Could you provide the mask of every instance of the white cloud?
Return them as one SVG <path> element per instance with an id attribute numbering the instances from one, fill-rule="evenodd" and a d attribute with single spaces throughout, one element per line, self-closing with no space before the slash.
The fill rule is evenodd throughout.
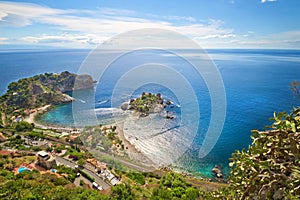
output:
<path id="1" fill-rule="evenodd" d="M 162 16 L 162 18 L 169 20 L 174 20 L 183 21 L 181 20 L 191 22 L 195 22 L 198 21 L 194 18 L 190 16 L 186 17 L 187 16 Z"/>
<path id="2" fill-rule="evenodd" d="M 17 27 L 18 35 L 10 39 L 2 37 L 0 43 L 11 44 L 31 44 L 70 47 L 92 47 L 117 34 L 132 30 L 147 28 L 165 29 L 179 32 L 197 41 L 202 47 L 207 48 L 224 47 L 222 48 L 240 47 L 262 47 L 260 48 L 271 47 L 277 48 L 284 47 L 289 47 L 293 48 L 299 46 L 300 36 L 300 31 L 293 31 L 269 35 L 260 36 L 257 32 L 250 31 L 243 33 L 236 33 L 232 28 L 226 28 L 224 21 L 211 19 L 204 21 L 188 16 L 158 16 L 150 14 L 139 13 L 136 11 L 106 8 L 98 8 L 94 10 L 58 9 L 51 8 L 35 4 L 23 3 L 0 2 L 0 26 L 4 31 L 6 26 Z M 29 35 L 23 32 L 19 27 L 35 26 L 36 24 L 41 25 L 47 25 L 47 30 L 41 29 L 38 32 L 33 32 Z M 261 0 L 262 3 L 276 0 Z M 46 32 L 51 29 L 51 33 Z M 6 32 L 6 35 L 10 32 Z"/>
<path id="3" fill-rule="evenodd" d="M 90 47 L 90 45 L 96 45 L 102 42 L 107 39 L 109 38 L 107 37 L 101 37 L 91 34 L 81 35 L 77 35 L 66 33 L 65 34 L 59 35 L 48 35 L 32 36 L 28 36 L 20 38 L 20 40 L 28 44 L 45 44 L 55 46 L 63 46 L 64 44 L 71 45 L 76 45 L 76 47 L 87 48 L 85 47 Z"/>
<path id="4" fill-rule="evenodd" d="M 77 42 L 80 46 L 84 43 L 96 44 L 102 42 L 104 38 L 110 37 L 126 31 L 145 28 L 159 28 L 177 31 L 190 37 L 212 37 L 212 35 L 218 38 L 226 37 L 232 35 L 233 35 L 233 29 L 223 29 L 223 21 L 210 19 L 207 23 L 196 23 L 196 19 L 190 16 L 166 16 L 147 18 L 147 13 L 143 18 L 135 11 L 104 8 L 99 8 L 95 10 L 80 10 L 68 9 L 64 10 L 51 8 L 35 4 L 23 3 L 0 2 L 0 25 L 13 26 L 26 26 L 33 25 L 36 23 L 49 25 L 55 29 L 65 32 L 75 33 L 72 35 L 41 35 L 34 35 L 23 37 L 21 41 L 29 43 L 42 44 L 40 43 L 56 44 L 60 41 L 63 43 L 72 43 L 72 45 Z M 83 35 L 85 39 L 88 34 L 97 35 L 90 40 L 84 39 L 80 40 L 78 35 Z M 184 25 L 178 25 L 176 21 L 185 21 Z"/>
<path id="5" fill-rule="evenodd" d="M 261 0 L 261 3 L 272 2 L 278 1 L 276 0 Z"/>
<path id="6" fill-rule="evenodd" d="M 0 10 L 0 21 L 4 21 L 3 17 L 4 19 L 8 14 L 4 12 L 1 12 Z"/>
<path id="7" fill-rule="evenodd" d="M 211 35 L 206 35 L 201 37 L 197 37 L 194 39 L 207 39 L 222 38 L 229 38 L 236 37 L 236 35 L 234 34 L 222 34 L 224 35 L 220 34 L 215 34 Z"/>

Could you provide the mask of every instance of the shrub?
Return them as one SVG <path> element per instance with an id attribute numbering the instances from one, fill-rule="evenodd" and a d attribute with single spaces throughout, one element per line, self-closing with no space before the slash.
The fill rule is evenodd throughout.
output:
<path id="1" fill-rule="evenodd" d="M 30 123 L 23 121 L 16 123 L 15 128 L 18 132 L 25 131 L 32 131 L 34 127 L 34 124 L 32 123 Z"/>
<path id="2" fill-rule="evenodd" d="M 230 190 L 235 191 L 234 198 L 251 199 L 255 198 L 262 199 L 299 199 L 300 195 L 300 143 L 300 108 L 296 109 L 289 115 L 285 113 L 274 114 L 273 120 L 275 121 L 272 126 L 273 130 L 264 131 L 264 132 L 253 131 L 252 136 L 252 143 L 248 150 L 236 151 L 231 158 L 232 162 L 230 163 L 231 171 L 231 175 L 229 180 L 230 184 Z"/>
<path id="3" fill-rule="evenodd" d="M 128 177 L 137 183 L 141 184 L 142 185 L 146 184 L 145 183 L 145 179 L 144 175 L 138 172 L 130 172 L 126 173 L 127 178 Z"/>

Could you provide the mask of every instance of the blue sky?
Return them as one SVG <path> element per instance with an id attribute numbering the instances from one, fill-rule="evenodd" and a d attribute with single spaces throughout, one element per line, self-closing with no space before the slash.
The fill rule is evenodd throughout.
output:
<path id="1" fill-rule="evenodd" d="M 130 0 L 107 0 L 103 1 L 95 0 L 72 0 L 56 1 L 0 1 L 0 48 L 43 48 L 47 47 L 58 48 L 92 48 L 113 36 L 128 31 L 143 28 L 161 28 L 176 31 L 189 37 L 197 42 L 204 48 L 269 48 L 292 49 L 300 49 L 300 0 L 205 0 L 181 1 L 177 0 L 169 1 L 154 0 L 150 1 Z"/>

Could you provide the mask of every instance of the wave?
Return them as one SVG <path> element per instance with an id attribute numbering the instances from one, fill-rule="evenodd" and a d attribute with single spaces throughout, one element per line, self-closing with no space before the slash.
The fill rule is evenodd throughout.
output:
<path id="1" fill-rule="evenodd" d="M 86 103 L 86 101 L 79 99 L 76 100 L 82 103 Z"/>
<path id="2" fill-rule="evenodd" d="M 95 104 L 98 105 L 99 105 L 109 102 L 109 99 L 105 100 L 102 101 L 100 100 Z"/>
<path id="3" fill-rule="evenodd" d="M 121 109 L 117 108 L 96 108 L 95 111 L 96 114 L 99 115 L 111 115 L 109 114 L 113 115 L 118 114 L 122 114 L 123 112 Z"/>

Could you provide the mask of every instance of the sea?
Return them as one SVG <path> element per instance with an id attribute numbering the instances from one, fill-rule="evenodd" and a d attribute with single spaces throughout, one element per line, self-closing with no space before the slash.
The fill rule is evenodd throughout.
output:
<path id="1" fill-rule="evenodd" d="M 99 81 L 95 86 L 95 109 L 98 119 L 104 123 L 110 123 L 114 117 L 111 110 L 120 109 L 111 103 L 112 90 L 120 77 L 114 74 L 125 73 L 123 65 L 130 66 L 133 60 L 138 60 L 142 63 L 152 63 L 153 59 L 161 65 L 173 67 L 189 81 L 197 97 L 200 113 L 198 129 L 189 147 L 178 159 L 178 169 L 192 173 L 198 176 L 212 177 L 211 170 L 215 165 L 219 165 L 227 176 L 229 171 L 228 163 L 233 151 L 247 149 L 251 142 L 250 136 L 253 129 L 264 130 L 266 126 L 271 125 L 270 119 L 274 112 L 286 111 L 290 112 L 292 108 L 300 105 L 300 99 L 292 94 L 289 84 L 295 80 L 300 81 L 300 50 L 222 49 L 210 49 L 205 51 L 219 71 L 225 88 L 226 110 L 224 125 L 216 144 L 207 156 L 199 158 L 198 154 L 210 124 L 211 116 L 211 97 L 203 77 L 194 77 L 192 69 L 186 68 L 186 61 L 157 50 L 138 51 L 131 55 L 125 56 L 118 62 L 114 62 L 106 79 Z M 66 70 L 76 74 L 92 50 L 85 49 L 62 49 L 58 50 L 16 50 L 0 51 L 0 93 L 5 94 L 8 84 L 21 78 L 29 77 L 43 73 L 59 73 Z M 177 118 L 176 123 L 180 123 L 180 118 L 182 110 L 177 94 L 166 85 L 159 85 L 154 82 L 139 86 L 129 96 L 123 96 L 120 102 L 124 102 L 137 97 L 144 91 L 154 93 L 160 93 L 166 99 L 170 99 L 174 105 L 170 110 Z M 74 126 L 71 103 L 56 107 L 43 115 L 39 119 L 41 123 L 63 126 Z M 185 56 L 196 56 L 192 49 Z M 200 80 L 198 85 L 194 84 L 196 79 Z"/>

